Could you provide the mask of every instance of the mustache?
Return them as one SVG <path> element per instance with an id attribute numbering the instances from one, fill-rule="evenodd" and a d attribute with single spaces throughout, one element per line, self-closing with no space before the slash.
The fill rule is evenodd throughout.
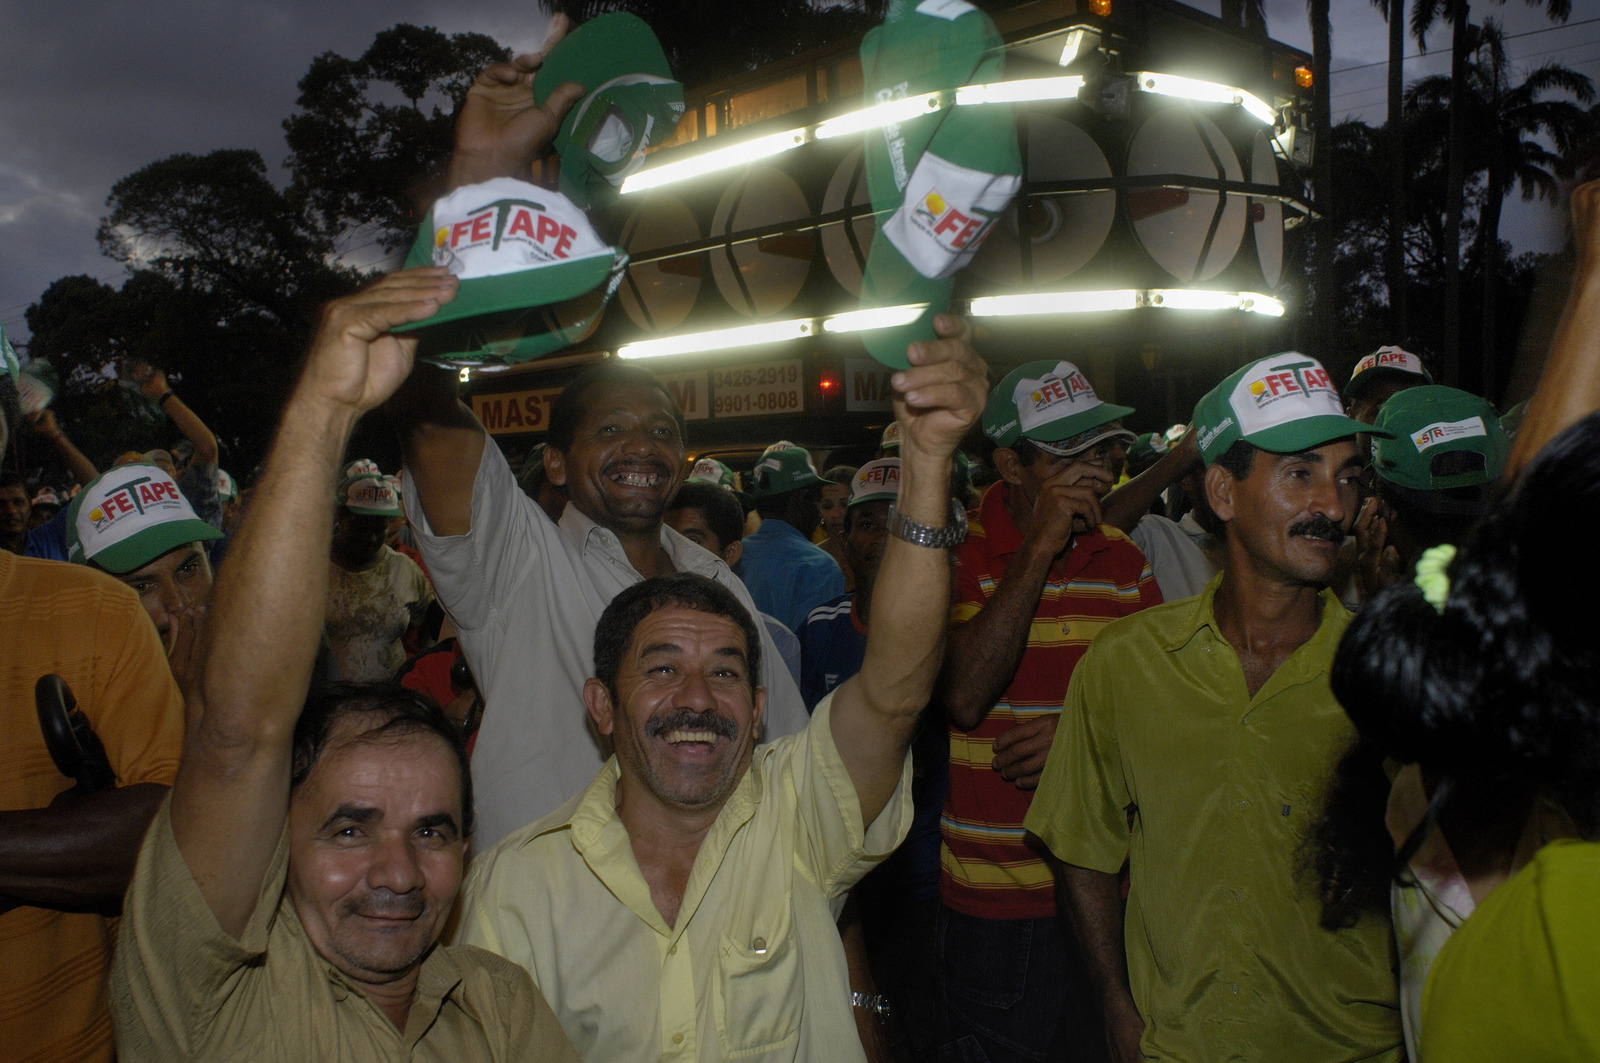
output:
<path id="1" fill-rule="evenodd" d="M 1289 530 L 1290 536 L 1299 536 L 1339 543 L 1345 539 L 1347 533 L 1341 525 L 1324 516 L 1318 516 L 1291 526 Z"/>
<path id="2" fill-rule="evenodd" d="M 602 473 L 607 474 L 620 469 L 633 469 L 648 468 L 664 476 L 670 472 L 669 466 L 658 458 L 626 457 L 607 462 L 602 468 Z"/>
<path id="3" fill-rule="evenodd" d="M 383 918 L 418 918 L 426 908 L 426 901 L 419 892 L 399 894 L 385 888 L 377 888 L 362 898 L 349 901 L 344 906 L 347 914 Z"/>
<path id="4" fill-rule="evenodd" d="M 710 731 L 731 741 L 737 739 L 740 730 L 734 722 L 711 712 L 698 712 L 682 708 L 651 719 L 646 726 L 646 734 L 651 738 L 656 738 L 675 730 L 687 730 Z"/>

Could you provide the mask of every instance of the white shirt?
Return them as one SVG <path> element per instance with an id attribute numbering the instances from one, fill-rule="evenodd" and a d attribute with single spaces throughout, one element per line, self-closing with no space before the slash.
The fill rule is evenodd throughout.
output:
<path id="1" fill-rule="evenodd" d="M 598 617 L 616 594 L 643 579 L 628 560 L 618 537 L 568 504 L 558 527 L 520 488 L 502 452 L 489 441 L 474 482 L 470 531 L 460 536 L 434 536 L 421 507 L 407 504 L 407 514 L 439 599 L 458 629 L 460 642 L 486 704 L 471 763 L 478 822 L 472 845 L 480 853 L 509 833 L 549 813 L 586 787 L 607 758 L 592 730 L 580 691 L 592 672 L 592 643 Z M 762 682 L 767 692 L 766 739 L 800 731 L 808 719 L 799 690 L 763 625 L 755 625 L 762 634 Z M 725 585 L 756 615 L 748 591 L 721 560 L 663 524 L 660 540 L 677 570 L 697 572 Z"/>
<path id="2" fill-rule="evenodd" d="M 1172 602 L 1201 594 L 1218 568 L 1184 526 L 1160 515 L 1146 514 L 1137 524 L 1129 535 L 1148 560 L 1165 602 Z"/>

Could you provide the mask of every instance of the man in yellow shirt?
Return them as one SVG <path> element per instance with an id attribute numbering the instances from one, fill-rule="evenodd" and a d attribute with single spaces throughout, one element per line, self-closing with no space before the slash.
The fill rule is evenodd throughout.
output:
<path id="1" fill-rule="evenodd" d="M 1349 615 L 1326 585 L 1357 508 L 1357 423 L 1344 417 L 1327 372 L 1312 358 L 1289 352 L 1246 365 L 1200 400 L 1194 417 L 1210 506 L 1226 527 L 1226 565 L 1201 596 L 1146 610 L 1105 627 L 1075 670 L 1038 792 L 1024 823 L 1057 857 L 1065 904 L 1103 1004 L 1112 1058 L 1218 1063 L 1225 1060 L 1290 1060 L 1305 1063 L 1399 1060 L 1402 1052 L 1389 920 L 1371 915 L 1338 932 L 1321 929 L 1316 883 L 1296 868 L 1302 841 L 1315 818 L 1321 790 L 1355 729 L 1329 690 L 1328 669 Z M 1131 884 L 1125 918 L 1118 886 L 1125 860 Z"/>
<path id="2" fill-rule="evenodd" d="M 911 820 L 909 745 L 939 667 L 949 589 L 948 549 L 965 535 L 964 513 L 949 500 L 951 455 L 984 406 L 985 366 L 967 345 L 964 323 L 940 317 L 941 340 L 911 346 L 908 369 L 893 376 L 903 434 L 900 490 L 880 571 L 863 669 L 821 703 L 804 731 L 756 748 L 753 739 L 767 699 L 755 682 L 761 645 L 751 616 L 726 589 L 693 572 L 653 578 L 622 591 L 601 616 L 595 636 L 595 672 L 583 692 L 595 728 L 614 738 L 616 755 L 585 791 L 543 820 L 512 834 L 474 862 L 462 924 L 464 940 L 492 949 L 530 969 L 583 1058 L 593 1063 L 638 1059 L 850 1062 L 865 1059 L 852 1018 L 845 957 L 834 921 L 847 889 L 902 841 Z"/>
<path id="3" fill-rule="evenodd" d="M 457 281 L 441 268 L 395 273 L 360 293 L 328 304 L 262 477 L 211 599 L 201 671 L 190 689 L 188 730 L 176 782 L 147 834 L 125 904 L 110 985 L 119 1059 L 132 1063 L 185 1059 L 493 1061 L 575 1061 L 573 1049 L 523 970 L 479 949 L 436 947 L 458 890 L 473 812 L 463 736 L 439 708 L 396 688 L 345 686 L 307 697 L 327 596 L 333 508 L 329 503 L 341 455 L 359 417 L 390 395 L 410 371 L 416 340 L 389 335 L 389 329 L 428 316 L 456 294 Z"/>

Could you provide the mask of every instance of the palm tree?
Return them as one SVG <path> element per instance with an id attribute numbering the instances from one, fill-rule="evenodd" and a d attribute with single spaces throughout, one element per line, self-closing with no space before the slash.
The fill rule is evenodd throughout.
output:
<path id="1" fill-rule="evenodd" d="M 1388 219 L 1384 272 L 1389 301 L 1391 337 L 1400 342 L 1409 333 L 1409 321 L 1405 259 L 1406 187 L 1403 115 L 1405 27 L 1405 0 L 1372 0 L 1374 6 L 1382 12 L 1388 25 L 1387 114 L 1386 132 L 1390 157 Z"/>
<path id="2" fill-rule="evenodd" d="M 1445 350 L 1451 361 L 1459 359 L 1461 294 L 1459 241 L 1465 196 L 1466 173 L 1464 159 L 1465 124 L 1463 114 L 1453 113 L 1450 117 L 1445 232 L 1446 247 Z M 1469 59 L 1476 47 L 1476 28 L 1470 24 L 1470 0 L 1418 0 L 1411 14 L 1411 30 L 1420 48 L 1425 48 L 1426 31 L 1437 21 L 1448 18 L 1452 27 L 1451 83 L 1459 87 L 1464 83 Z M 1551 19 L 1564 22 L 1571 14 L 1571 0 L 1524 0 L 1530 6 L 1543 6 Z"/>
<path id="3" fill-rule="evenodd" d="M 1577 149 L 1592 122 L 1582 107 L 1568 99 L 1548 99 L 1550 94 L 1568 94 L 1585 105 L 1596 98 L 1591 79 L 1557 63 L 1544 64 L 1513 84 L 1501 27 L 1492 20 L 1485 20 L 1459 90 L 1448 78 L 1432 77 L 1416 82 L 1407 98 L 1417 113 L 1434 113 L 1447 106 L 1452 122 L 1459 121 L 1466 131 L 1459 156 L 1464 170 L 1484 175 L 1483 195 L 1474 240 L 1473 255 L 1482 283 L 1482 394 L 1493 395 L 1497 344 L 1496 294 L 1502 257 L 1499 227 L 1504 200 L 1514 190 L 1520 190 L 1524 200 L 1556 198 L 1561 190 L 1557 179 L 1570 176 Z M 1539 137 L 1547 135 L 1555 151 L 1542 144 Z"/>
<path id="4" fill-rule="evenodd" d="M 1315 346 L 1321 348 L 1333 333 L 1335 309 L 1334 292 L 1334 268 L 1337 234 L 1334 230 L 1334 190 L 1332 176 L 1332 139 L 1330 81 L 1331 35 L 1330 0 L 1307 0 L 1313 47 L 1312 51 L 1313 93 L 1312 108 L 1313 142 L 1317 147 L 1313 163 L 1314 198 L 1323 215 L 1314 239 L 1312 270 L 1315 289 L 1311 323 Z M 1319 349 L 1316 353 L 1324 355 L 1328 353 Z"/>

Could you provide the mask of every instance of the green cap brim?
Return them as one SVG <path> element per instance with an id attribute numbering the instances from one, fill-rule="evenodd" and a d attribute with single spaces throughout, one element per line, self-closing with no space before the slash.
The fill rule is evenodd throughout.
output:
<path id="1" fill-rule="evenodd" d="M 405 333 L 474 317 L 545 306 L 570 300 L 601 286 L 613 272 L 619 277 L 627 261 L 625 253 L 614 251 L 559 264 L 495 276 L 461 280 L 455 298 L 428 319 L 394 327 L 393 332 Z M 407 268 L 431 264 L 426 255 L 418 261 L 415 248 L 405 264 Z"/>
<path id="2" fill-rule="evenodd" d="M 1299 419 L 1269 428 L 1242 438 L 1259 449 L 1274 453 L 1296 453 L 1312 449 L 1343 438 L 1349 438 L 1361 433 L 1383 438 L 1393 438 L 1392 433 L 1343 416 L 1326 415 Z"/>
<path id="3" fill-rule="evenodd" d="M 224 533 L 205 522 L 197 519 L 184 519 L 154 526 L 137 533 L 120 542 L 102 550 L 87 561 L 117 575 L 122 575 L 148 564 L 169 551 L 193 542 L 214 541 L 224 537 Z M 76 514 L 68 519 L 75 520 Z"/>

